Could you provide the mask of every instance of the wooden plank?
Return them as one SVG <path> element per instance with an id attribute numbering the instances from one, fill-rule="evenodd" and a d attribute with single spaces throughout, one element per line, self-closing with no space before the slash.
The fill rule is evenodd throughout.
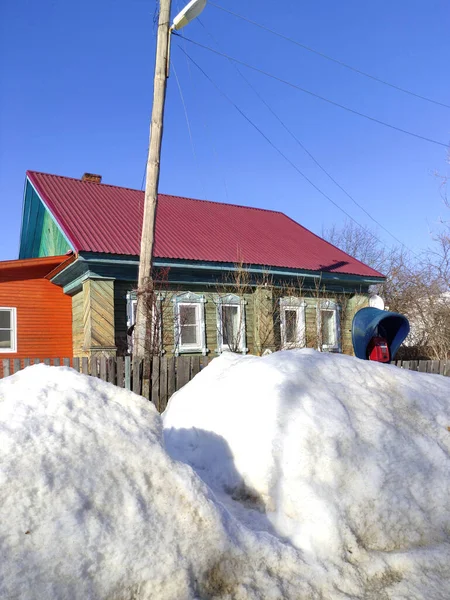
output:
<path id="1" fill-rule="evenodd" d="M 53 361 L 54 366 L 60 366 L 60 359 L 58 358 L 54 358 Z"/>
<path id="2" fill-rule="evenodd" d="M 152 359 L 144 359 L 142 367 L 142 375 L 141 394 L 143 397 L 149 400 L 151 399 L 151 379 Z"/>
<path id="3" fill-rule="evenodd" d="M 98 377 L 98 359 L 95 357 L 91 357 L 89 363 L 89 373 L 91 376 Z"/>
<path id="4" fill-rule="evenodd" d="M 24 362 L 24 368 L 27 368 L 31 363 L 31 359 L 29 358 L 25 358 L 23 362 Z"/>
<path id="5" fill-rule="evenodd" d="M 87 357 L 82 357 L 81 362 L 81 369 L 83 374 L 85 375 L 89 375 L 89 362 Z"/>
<path id="6" fill-rule="evenodd" d="M 440 361 L 444 363 L 443 369 L 442 370 L 442 374 L 445 376 L 449 376 L 450 378 L 450 361 Z"/>
<path id="7" fill-rule="evenodd" d="M 125 360 L 125 371 L 124 384 L 126 389 L 131 390 L 131 357 L 126 355 Z"/>
<path id="8" fill-rule="evenodd" d="M 194 356 L 192 357 L 191 358 L 191 379 L 193 379 L 200 371 L 200 357 L 198 356 Z"/>
<path id="9" fill-rule="evenodd" d="M 167 358 L 163 356 L 160 360 L 160 384 L 159 388 L 160 392 L 159 397 L 159 404 L 158 409 L 160 413 L 164 412 L 167 405 L 168 400 L 167 391 Z"/>
<path id="10" fill-rule="evenodd" d="M 141 367 L 142 361 L 133 357 L 133 361 L 132 376 L 133 380 L 132 385 L 133 392 L 139 395 L 141 394 L 141 378 L 142 376 L 141 371 Z"/>
<path id="11" fill-rule="evenodd" d="M 429 372 L 435 374 L 439 374 L 439 365 L 440 361 L 436 360 L 432 360 L 431 363 Z"/>
<path id="12" fill-rule="evenodd" d="M 188 383 L 190 379 L 190 357 L 186 356 L 180 356 L 177 360 L 176 370 L 177 374 L 176 381 L 176 389 L 178 390 Z"/>
<path id="13" fill-rule="evenodd" d="M 10 374 L 10 360 L 8 359 L 4 359 L 2 360 L 3 370 L 3 375 L 4 377 L 8 377 Z"/>
<path id="14" fill-rule="evenodd" d="M 14 359 L 13 362 L 13 373 L 16 373 L 21 370 L 21 363 L 20 359 Z"/>
<path id="15" fill-rule="evenodd" d="M 418 371 L 424 373 L 428 372 L 427 371 L 427 361 L 421 360 L 419 362 Z"/>
<path id="16" fill-rule="evenodd" d="M 114 358 L 108 358 L 107 361 L 107 381 L 110 383 L 115 384 L 116 382 L 116 359 Z"/>
<path id="17" fill-rule="evenodd" d="M 99 376 L 102 381 L 106 381 L 107 379 L 107 368 L 106 357 L 101 355 L 100 360 L 100 371 Z"/>
<path id="18" fill-rule="evenodd" d="M 44 364 L 50 366 L 50 360 L 49 358 L 45 358 L 43 361 Z"/>
<path id="19" fill-rule="evenodd" d="M 160 378 L 160 359 L 158 356 L 154 356 L 152 360 L 153 367 L 152 367 L 151 390 L 151 400 L 159 412 L 160 409 L 160 394 L 159 390 Z"/>
<path id="20" fill-rule="evenodd" d="M 116 363 L 117 371 L 116 385 L 121 388 L 125 387 L 124 386 L 124 358 L 122 357 L 117 357 Z"/>
<path id="21" fill-rule="evenodd" d="M 418 367 L 418 362 L 417 360 L 413 360 L 411 361 L 410 362 L 410 370 L 417 371 Z"/>
<path id="22" fill-rule="evenodd" d="M 73 357 L 73 369 L 77 372 L 79 373 L 80 371 L 80 359 L 79 357 L 75 357 L 74 359 Z"/>
<path id="23" fill-rule="evenodd" d="M 410 361 L 402 361 L 403 365 L 402 363 L 402 368 L 406 369 L 407 370 L 411 369 L 410 368 Z"/>
<path id="24" fill-rule="evenodd" d="M 167 359 L 167 402 L 174 393 L 175 393 L 176 389 L 176 385 L 175 362 L 175 358 L 172 356 Z"/>
<path id="25" fill-rule="evenodd" d="M 70 367 L 70 358 L 63 358 L 63 366 L 71 368 Z M 75 358 L 74 361 L 76 360 Z M 79 362 L 79 359 L 78 360 Z"/>
<path id="26" fill-rule="evenodd" d="M 201 356 L 200 359 L 200 370 L 204 369 L 209 364 L 210 360 L 207 356 Z"/>

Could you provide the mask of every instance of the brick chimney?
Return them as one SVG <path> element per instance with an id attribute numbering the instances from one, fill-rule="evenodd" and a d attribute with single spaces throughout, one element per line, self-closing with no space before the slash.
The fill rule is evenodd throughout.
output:
<path id="1" fill-rule="evenodd" d="M 81 181 L 86 181 L 96 183 L 101 183 L 102 179 L 102 176 L 97 174 L 88 173 L 84 173 L 81 179 L 83 180 Z"/>

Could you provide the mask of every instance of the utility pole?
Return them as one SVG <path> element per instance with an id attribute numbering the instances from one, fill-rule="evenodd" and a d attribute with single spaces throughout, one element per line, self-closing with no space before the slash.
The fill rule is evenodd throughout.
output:
<path id="1" fill-rule="evenodd" d="M 151 344 L 152 324 L 151 308 L 152 304 L 152 262 L 160 169 L 160 160 L 163 129 L 164 110 L 168 72 L 170 40 L 170 20 L 171 0 L 160 0 L 160 5 L 157 38 L 156 60 L 155 64 L 153 102 L 150 132 L 149 150 L 147 164 L 143 224 L 141 241 L 138 286 L 137 310 L 134 334 L 134 354 L 136 358 L 141 359 L 145 356 L 146 345 Z"/>

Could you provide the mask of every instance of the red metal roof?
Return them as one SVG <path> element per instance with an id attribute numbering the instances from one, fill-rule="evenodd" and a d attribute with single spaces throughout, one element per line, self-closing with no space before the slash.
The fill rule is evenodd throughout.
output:
<path id="1" fill-rule="evenodd" d="M 160 194 L 158 203 L 154 255 L 158 258 L 234 263 L 241 261 L 246 264 L 351 274 L 373 277 L 381 277 L 380 273 L 358 261 L 311 232 L 280 212 Z M 27 176 L 77 252 L 85 251 L 123 255 L 139 255 L 143 211 L 144 193 L 136 190 L 36 172 L 28 172 Z"/>

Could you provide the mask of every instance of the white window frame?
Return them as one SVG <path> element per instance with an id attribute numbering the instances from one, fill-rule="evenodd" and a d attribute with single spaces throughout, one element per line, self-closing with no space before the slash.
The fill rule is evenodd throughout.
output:
<path id="1" fill-rule="evenodd" d="M 183 353 L 196 353 L 200 352 L 205 356 L 208 352 L 206 345 L 206 334 L 205 311 L 205 306 L 206 300 L 204 296 L 190 292 L 177 295 L 173 300 L 174 304 L 175 317 L 174 321 L 175 335 L 174 354 L 177 356 Z M 183 306 L 191 306 L 195 308 L 198 344 L 181 344 L 181 335 L 180 308 Z"/>
<path id="2" fill-rule="evenodd" d="M 136 292 L 128 292 L 126 296 L 127 302 L 127 332 L 130 327 L 135 325 L 137 306 Z M 163 298 L 161 294 L 157 294 L 157 299 L 159 310 L 159 315 L 155 315 L 154 310 L 152 311 L 153 324 L 158 317 L 159 323 L 157 330 L 159 338 L 158 343 L 160 348 L 160 352 L 162 355 L 165 351 L 162 345 L 162 306 Z M 132 341 L 128 345 L 128 352 L 132 355 L 134 343 L 134 329 L 130 340 Z M 154 326 L 153 330 L 155 330 Z"/>
<path id="3" fill-rule="evenodd" d="M 305 301 L 301 298 L 290 297 L 280 298 L 280 321 L 281 343 L 282 348 L 285 349 L 302 348 L 306 346 L 306 317 L 305 310 L 307 305 Z M 286 337 L 286 310 L 297 312 L 297 325 L 296 338 L 295 342 L 287 342 Z"/>
<path id="4" fill-rule="evenodd" d="M 11 343 L 10 347 L 6 348 L 0 348 L 0 353 L 17 353 L 17 309 L 14 307 L 0 307 L 0 311 L 8 311 L 10 314 L 10 318 L 11 328 L 2 328 L 2 330 L 7 331 L 11 331 Z"/>
<path id="5" fill-rule="evenodd" d="M 318 303 L 317 312 L 317 321 L 319 345 L 318 350 L 328 352 L 342 352 L 341 341 L 340 316 L 341 306 L 335 301 L 327 299 L 323 299 Z M 324 344 L 322 341 L 322 326 L 323 322 L 322 315 L 322 311 L 332 311 L 334 314 L 334 324 L 336 339 L 335 344 Z"/>
<path id="6" fill-rule="evenodd" d="M 238 307 L 239 329 L 240 327 L 238 351 L 243 354 L 247 354 L 248 350 L 246 346 L 246 329 L 245 306 L 248 303 L 242 298 L 233 294 L 229 294 L 218 298 L 217 302 L 216 321 L 217 319 L 218 345 L 217 352 L 219 353 L 231 351 L 231 350 L 228 344 L 224 344 L 223 337 L 223 322 L 222 311 L 224 307 Z"/>

